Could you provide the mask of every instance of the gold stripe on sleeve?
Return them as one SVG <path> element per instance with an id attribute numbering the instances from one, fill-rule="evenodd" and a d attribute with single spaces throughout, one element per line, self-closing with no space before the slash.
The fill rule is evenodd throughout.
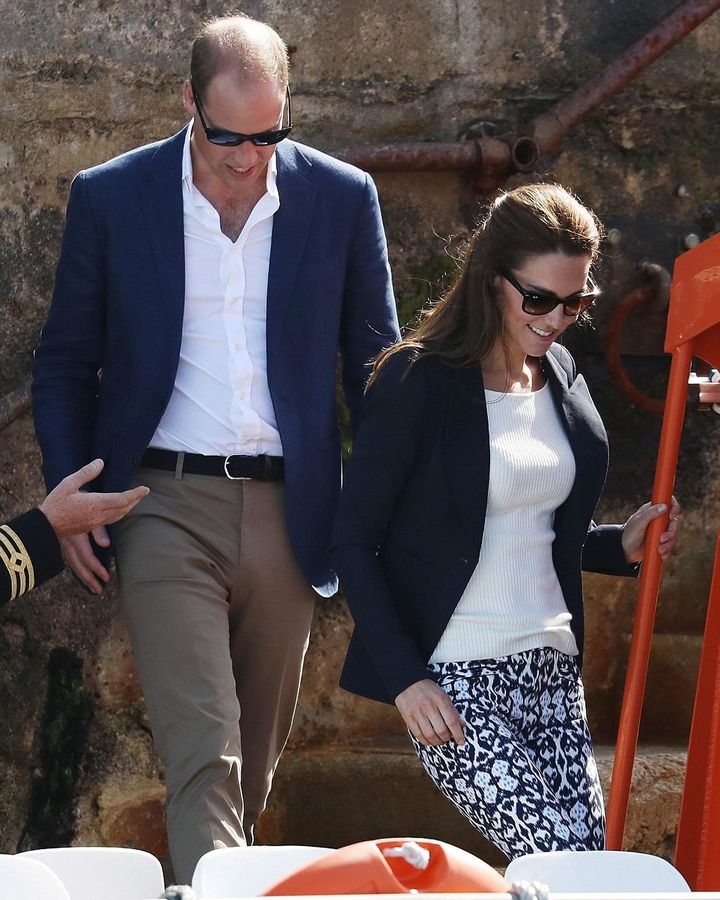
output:
<path id="1" fill-rule="evenodd" d="M 4 524 L 0 529 L 0 564 L 4 565 L 8 573 L 11 587 L 10 601 L 32 589 L 35 583 L 35 574 L 31 558 L 24 544 L 14 530 Z"/>

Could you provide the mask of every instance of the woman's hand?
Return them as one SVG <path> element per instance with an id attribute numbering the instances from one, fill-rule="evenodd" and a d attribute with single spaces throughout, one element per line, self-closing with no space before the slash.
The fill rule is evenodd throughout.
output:
<path id="1" fill-rule="evenodd" d="M 463 723 L 459 714 L 446 692 L 430 679 L 423 679 L 409 686 L 395 698 L 395 703 L 412 735 L 424 746 L 436 746 L 454 740 L 459 746 L 465 743 Z"/>
<path id="2" fill-rule="evenodd" d="M 626 522 L 622 535 L 622 545 L 627 560 L 632 563 L 641 561 L 646 550 L 645 545 L 647 530 L 651 522 L 664 514 L 668 508 L 664 503 L 653 505 L 648 502 L 642 505 Z M 658 554 L 663 560 L 667 560 L 673 549 L 677 536 L 679 527 L 680 505 L 673 495 L 671 502 L 668 529 L 660 534 L 657 550 Z"/>

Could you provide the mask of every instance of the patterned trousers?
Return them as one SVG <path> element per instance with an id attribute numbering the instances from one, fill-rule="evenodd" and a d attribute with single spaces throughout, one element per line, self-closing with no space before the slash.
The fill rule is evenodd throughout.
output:
<path id="1" fill-rule="evenodd" d="M 466 743 L 459 747 L 453 740 L 436 747 L 424 747 L 411 735 L 418 757 L 440 790 L 478 830 L 510 858 L 539 851 L 603 849 L 605 828 L 603 800 L 588 727 L 582 682 L 575 658 L 549 648 L 540 648 L 495 659 L 467 662 L 434 664 L 429 667 L 440 686 L 447 692 L 465 722 Z"/>

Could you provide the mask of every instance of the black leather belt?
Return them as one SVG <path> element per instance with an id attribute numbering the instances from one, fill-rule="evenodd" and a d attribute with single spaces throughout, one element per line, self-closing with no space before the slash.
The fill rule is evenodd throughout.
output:
<path id="1" fill-rule="evenodd" d="M 226 477 L 232 480 L 249 479 L 268 481 L 278 481 L 283 479 L 284 467 L 283 457 L 264 455 L 253 456 L 233 455 L 225 457 L 179 452 L 156 448 L 148 448 L 140 461 L 141 466 L 175 472 L 178 478 L 183 473 Z"/>

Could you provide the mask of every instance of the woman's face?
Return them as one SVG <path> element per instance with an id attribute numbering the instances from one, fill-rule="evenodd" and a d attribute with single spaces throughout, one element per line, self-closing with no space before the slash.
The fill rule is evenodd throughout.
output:
<path id="1" fill-rule="evenodd" d="M 562 303 L 558 303 L 550 312 L 542 315 L 527 314 L 522 308 L 523 298 L 519 290 L 499 274 L 496 281 L 504 317 L 504 339 L 512 355 L 532 356 L 537 357 L 544 355 L 552 343 L 558 340 L 564 331 L 577 320 L 577 315 L 565 315 Z M 589 269 L 592 261 L 590 256 L 569 256 L 559 252 L 529 257 L 521 267 L 511 270 L 510 274 L 524 288 L 538 293 L 551 294 L 558 298 L 568 298 L 587 289 Z"/>

